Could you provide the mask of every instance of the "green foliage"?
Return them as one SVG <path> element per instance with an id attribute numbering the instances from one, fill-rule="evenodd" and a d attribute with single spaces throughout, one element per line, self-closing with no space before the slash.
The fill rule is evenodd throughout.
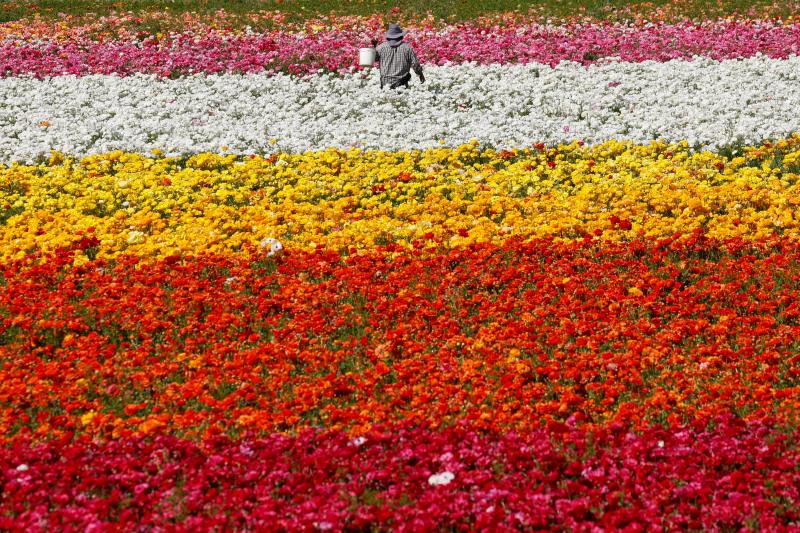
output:
<path id="1" fill-rule="evenodd" d="M 15 20 L 38 13 L 44 16 L 56 16 L 60 13 L 79 15 L 90 13 L 102 15 L 123 11 L 141 11 L 196 12 L 202 14 L 211 14 L 221 9 L 233 14 L 244 14 L 262 11 L 279 11 L 287 14 L 290 19 L 303 19 L 309 16 L 333 13 L 344 15 L 358 15 L 383 14 L 388 19 L 402 21 L 429 14 L 440 20 L 454 21 L 471 19 L 488 13 L 505 12 L 531 13 L 555 19 L 577 16 L 588 16 L 611 20 L 630 19 L 632 13 L 652 13 L 661 7 L 667 7 L 671 15 L 692 18 L 713 18 L 735 14 L 746 15 L 754 11 L 767 10 L 771 16 L 790 16 L 797 6 L 790 2 L 778 5 L 764 0 L 721 0 L 713 4 L 699 0 L 685 0 L 678 2 L 648 2 L 624 0 L 545 0 L 538 2 L 518 0 L 378 0 L 133 0 L 110 2 L 106 0 L 40 0 L 32 2 L 0 1 L 0 22 Z M 243 19 L 242 26 L 249 22 Z"/>

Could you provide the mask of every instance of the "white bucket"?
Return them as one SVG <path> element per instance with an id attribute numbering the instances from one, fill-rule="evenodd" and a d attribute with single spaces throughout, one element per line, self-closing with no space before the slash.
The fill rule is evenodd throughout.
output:
<path id="1" fill-rule="evenodd" d="M 360 66 L 371 66 L 374 64 L 376 57 L 376 50 L 373 48 L 360 48 L 359 53 L 359 62 Z"/>

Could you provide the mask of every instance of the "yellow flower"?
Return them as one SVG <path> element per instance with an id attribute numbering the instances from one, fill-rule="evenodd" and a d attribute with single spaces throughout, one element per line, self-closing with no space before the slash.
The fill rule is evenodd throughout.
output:
<path id="1" fill-rule="evenodd" d="M 76 162 L 55 152 L 46 164 L 0 166 L 0 203 L 5 223 L 0 226 L 0 255 L 17 258 L 37 249 L 47 253 L 78 240 L 76 233 L 91 230 L 100 243 L 96 256 L 107 259 L 131 251 L 145 258 L 197 252 L 239 253 L 270 237 L 291 248 L 367 249 L 390 241 L 404 247 L 464 246 L 482 242 L 500 243 L 513 236 L 570 240 L 596 235 L 605 240 L 627 240 L 641 233 L 652 238 L 688 234 L 700 227 L 710 236 L 756 238 L 776 233 L 800 238 L 800 227 L 793 211 L 800 205 L 796 163 L 800 158 L 800 137 L 795 136 L 770 146 L 754 147 L 729 160 L 708 152 L 691 153 L 685 143 L 640 145 L 614 140 L 592 148 L 573 143 L 542 151 L 524 149 L 500 153 L 472 142 L 458 147 L 400 152 L 365 152 L 355 149 L 255 157 L 202 153 L 183 159 L 116 152 L 88 156 Z M 784 171 L 768 163 L 782 157 Z M 78 253 L 76 265 L 89 259 Z M 546 161 L 559 160 L 552 169 Z"/>

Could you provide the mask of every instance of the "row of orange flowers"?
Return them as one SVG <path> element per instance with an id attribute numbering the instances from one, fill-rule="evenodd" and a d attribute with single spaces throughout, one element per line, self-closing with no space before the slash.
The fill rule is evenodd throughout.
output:
<path id="1" fill-rule="evenodd" d="M 80 433 L 106 438 L 158 432 L 198 438 L 224 432 L 235 435 L 324 427 L 362 433 L 374 425 L 402 420 L 435 428 L 466 421 L 489 431 L 555 429 L 567 421 L 594 426 L 616 421 L 633 427 L 708 419 L 725 412 L 752 419 L 773 416 L 791 422 L 797 414 L 800 370 L 797 339 L 800 332 L 800 245 L 795 241 L 713 241 L 698 233 L 679 241 L 635 240 L 624 244 L 511 240 L 502 246 L 476 245 L 427 257 L 392 253 L 394 246 L 359 255 L 285 250 L 274 255 L 170 257 L 148 265 L 131 256 L 73 267 L 72 251 L 62 251 L 44 263 L 33 256 L 3 265 L 0 292 L 0 439 L 9 441 L 25 435 L 40 439 Z M 75 242 L 76 249 L 94 245 L 89 237 Z"/>
<path id="2" fill-rule="evenodd" d="M 784 2 L 755 1 L 745 9 L 738 9 L 729 2 L 701 3 L 694 0 L 680 0 L 663 4 L 644 2 L 613 6 L 609 5 L 590 13 L 580 5 L 573 5 L 571 10 L 555 15 L 550 4 L 534 4 L 515 11 L 499 12 L 488 10 L 470 20 L 459 21 L 452 17 L 448 20 L 438 19 L 429 13 L 425 16 L 412 10 L 395 7 L 387 12 L 361 15 L 304 13 L 301 18 L 295 13 L 278 9 L 243 12 L 221 9 L 212 12 L 203 10 L 126 9 L 125 4 L 118 4 L 115 9 L 94 11 L 85 13 L 54 13 L 37 9 L 36 3 L 13 1 L 6 2 L 8 9 L 29 9 L 29 16 L 0 24 L 0 38 L 56 39 L 60 40 L 87 37 L 101 39 L 126 39 L 138 37 L 143 30 L 218 32 L 240 33 L 249 29 L 257 31 L 279 27 L 293 32 L 356 31 L 366 28 L 383 29 L 388 22 L 398 21 L 405 26 L 440 27 L 448 23 L 474 24 L 488 27 L 528 24 L 554 24 L 615 22 L 622 21 L 640 24 L 683 22 L 687 20 L 708 21 L 720 18 L 749 22 L 755 20 L 780 18 L 790 24 L 798 10 L 796 0 Z"/>
<path id="3" fill-rule="evenodd" d="M 8 9 L 29 9 L 29 16 L 0 23 L 0 40 L 24 41 L 89 39 L 98 41 L 161 38 L 173 33 L 194 32 L 199 34 L 218 33 L 237 35 L 250 31 L 267 31 L 277 29 L 299 33 L 382 31 L 389 22 L 398 22 L 415 29 L 438 29 L 450 24 L 471 25 L 489 28 L 538 24 L 601 24 L 605 21 L 630 23 L 641 25 L 656 23 L 681 23 L 690 20 L 710 21 L 716 19 L 724 19 L 747 23 L 762 19 L 779 19 L 788 24 L 796 21 L 797 2 L 758 2 L 741 11 L 726 2 L 702 3 L 691 0 L 680 0 L 664 4 L 642 3 L 606 7 L 599 12 L 589 13 L 578 5 L 569 13 L 555 17 L 549 5 L 532 5 L 514 12 L 487 12 L 467 21 L 437 19 L 431 14 L 424 16 L 397 6 L 385 14 L 351 15 L 342 14 L 314 15 L 307 13 L 302 17 L 280 10 L 266 10 L 243 12 L 221 9 L 211 12 L 199 10 L 182 11 L 157 9 L 126 10 L 124 4 L 108 11 L 81 13 L 44 13 L 31 2 L 5 2 Z"/>

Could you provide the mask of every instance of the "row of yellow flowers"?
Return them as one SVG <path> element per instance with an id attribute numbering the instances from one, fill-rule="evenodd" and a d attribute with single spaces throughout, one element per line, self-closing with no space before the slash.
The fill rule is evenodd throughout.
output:
<path id="1" fill-rule="evenodd" d="M 592 147 L 576 143 L 549 148 L 541 146 L 501 152 L 471 143 L 458 147 L 399 152 L 367 152 L 354 149 L 265 156 L 203 154 L 179 158 L 116 152 L 75 159 L 55 152 L 46 164 L 0 166 L 0 256 L 7 258 L 38 251 L 48 253 L 91 232 L 101 243 L 92 253 L 104 258 L 125 252 L 150 257 L 202 252 L 231 253 L 273 237 L 289 247 L 363 250 L 391 242 L 403 247 L 454 247 L 476 242 L 501 242 L 512 236 L 623 240 L 638 237 L 668 237 L 702 228 L 709 236 L 723 238 L 737 236 L 759 238 L 777 233 L 798 237 L 800 135 L 776 142 L 742 149 L 738 156 L 691 151 L 685 143 L 640 145 L 614 141 Z"/>

